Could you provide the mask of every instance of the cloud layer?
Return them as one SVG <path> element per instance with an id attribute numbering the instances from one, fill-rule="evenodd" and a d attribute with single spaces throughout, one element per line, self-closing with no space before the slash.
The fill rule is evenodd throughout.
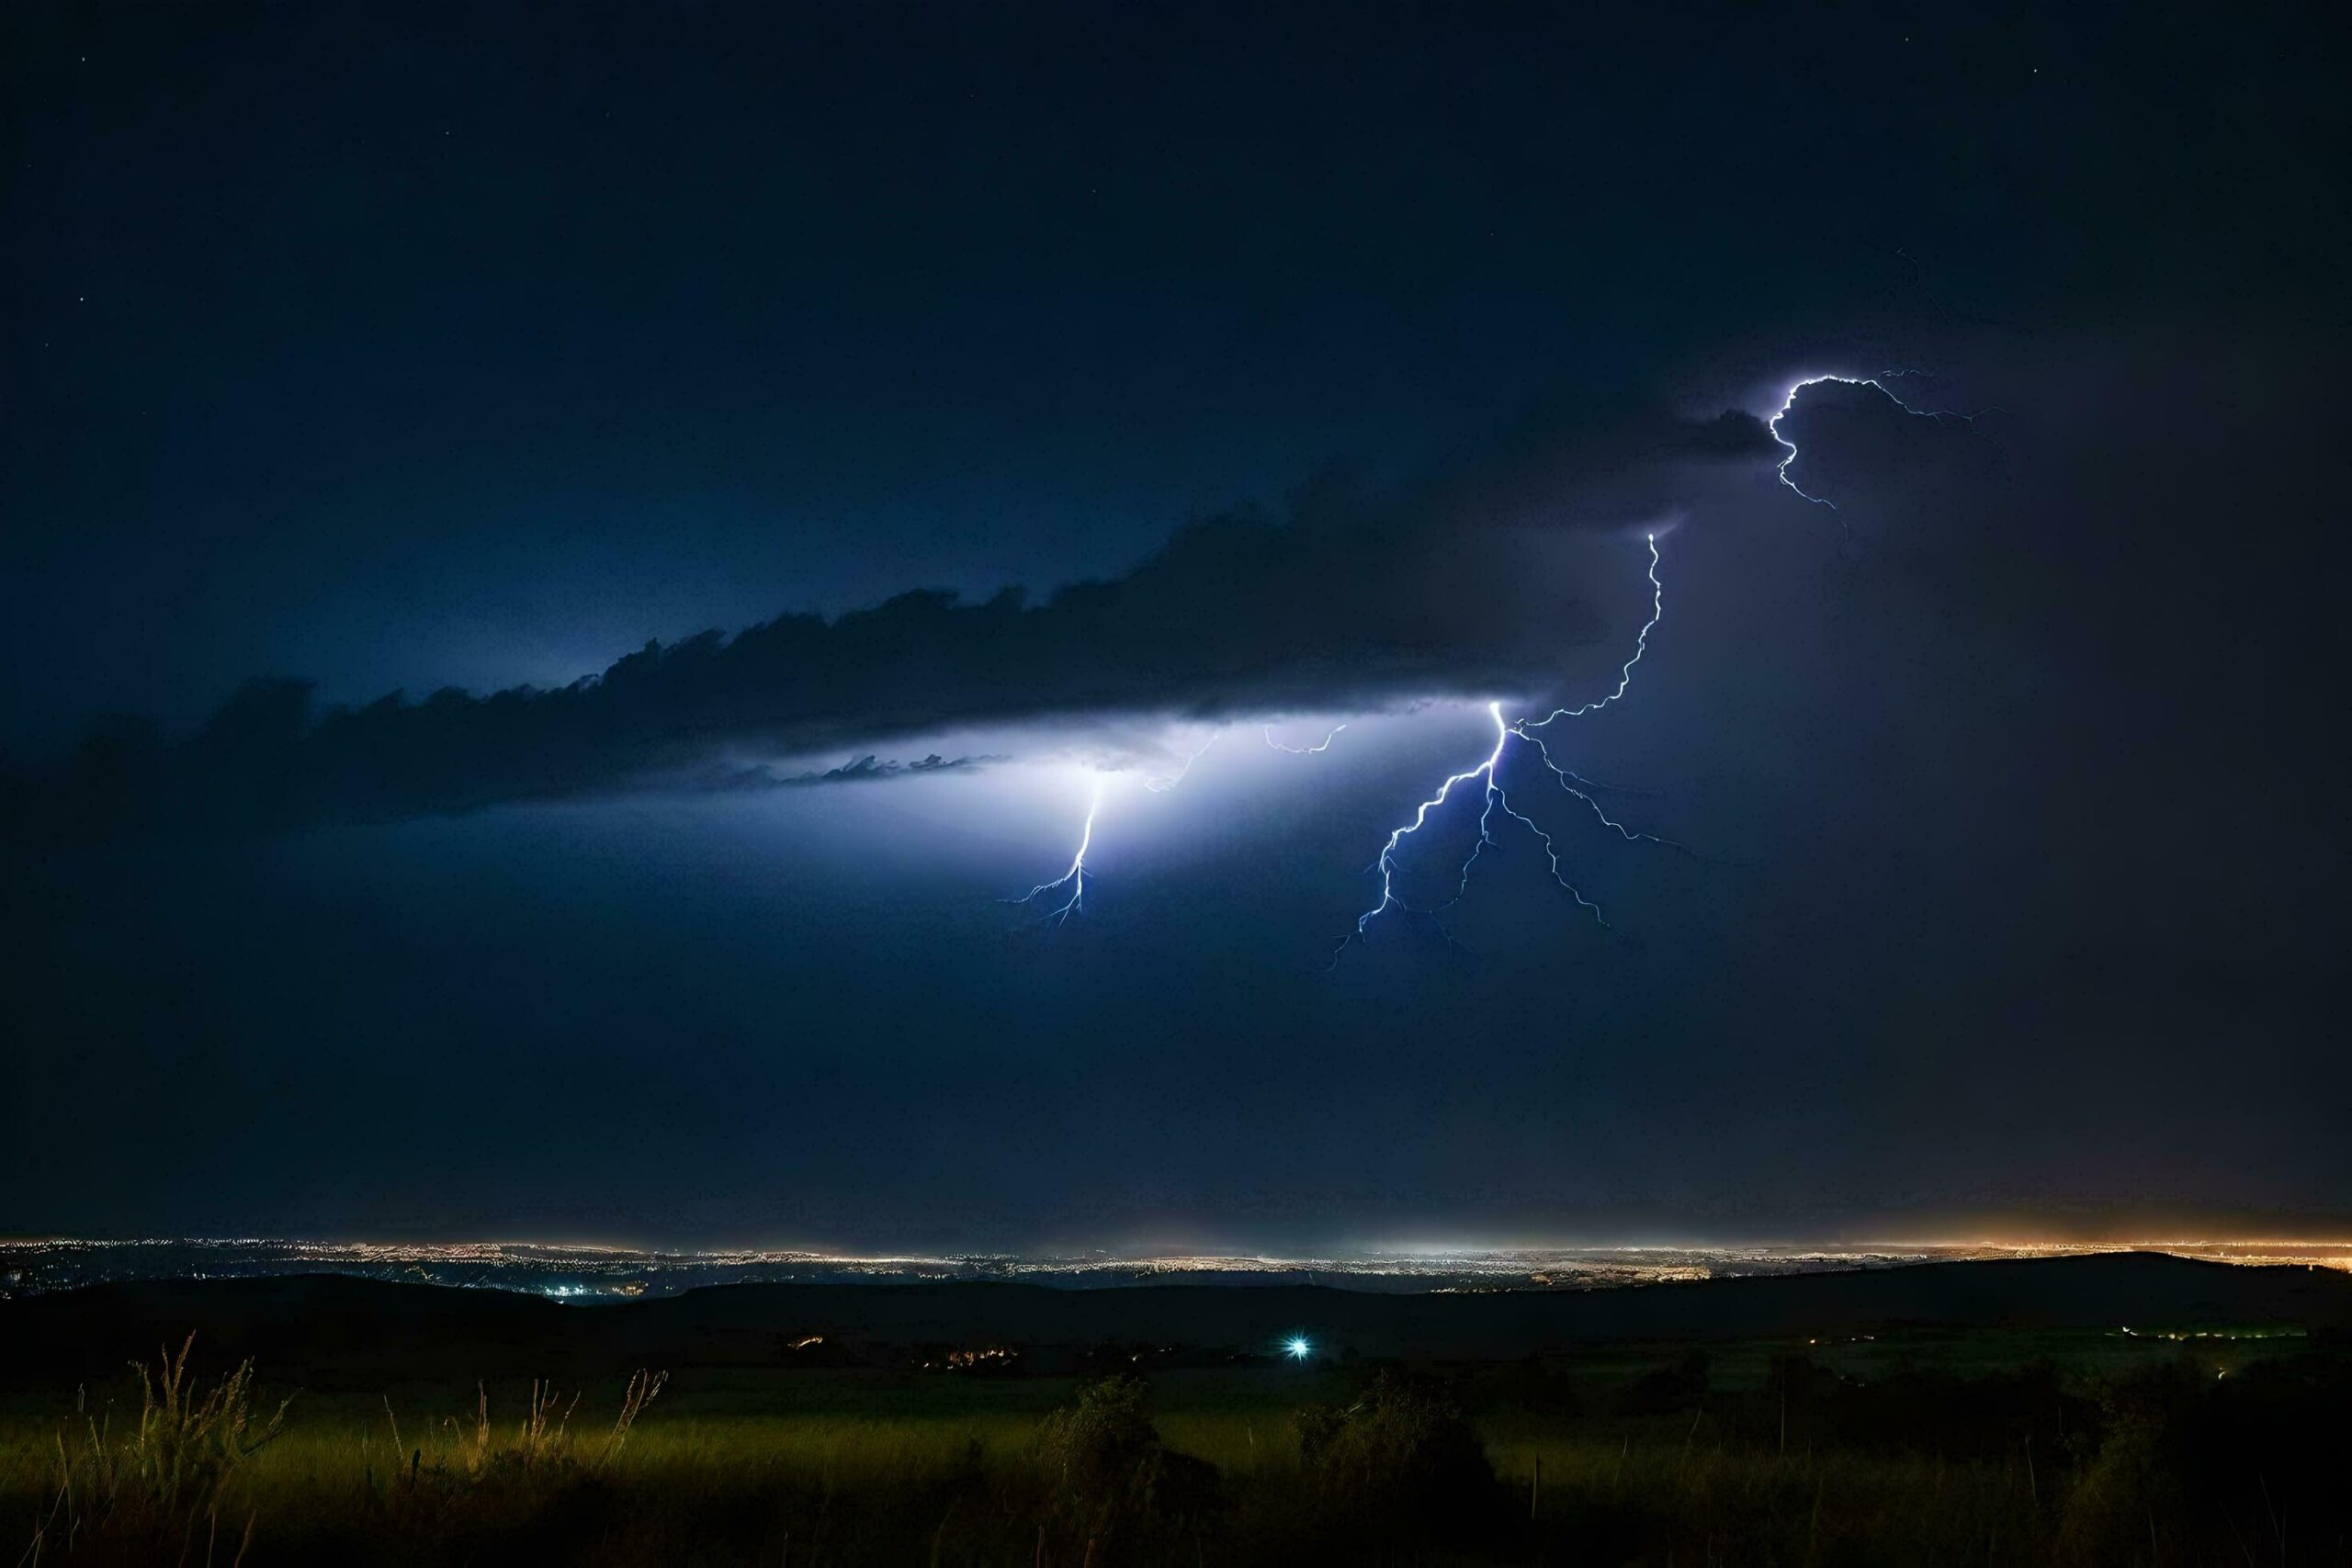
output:
<path id="1" fill-rule="evenodd" d="M 1779 451 L 1752 415 L 1733 412 L 1699 423 L 1652 415 L 1531 440 L 1474 469 L 1379 499 L 1332 482 L 1303 489 L 1283 516 L 1244 511 L 1193 522 L 1124 578 L 1069 585 L 1036 604 L 1013 588 L 978 604 L 924 589 L 830 620 L 806 614 L 644 648 L 560 690 L 515 688 L 480 697 L 457 689 L 314 714 L 306 682 L 252 681 L 193 738 L 169 742 L 141 724 L 118 723 L 92 738 L 62 774 L 10 780 L 21 816 L 74 839 L 162 831 L 251 831 L 323 821 L 385 818 L 711 778 L 748 778 L 762 784 L 852 782 L 970 764 L 979 759 L 885 764 L 869 756 L 835 769 L 779 774 L 761 761 L 980 726 L 1104 714 L 1213 718 L 1242 714 L 1364 709 L 1431 695 L 1544 693 L 1562 678 L 1575 649 L 1609 629 L 1566 577 L 1555 547 L 1564 532 L 1647 521 L 1693 502 L 1713 474 L 1770 461 Z"/>

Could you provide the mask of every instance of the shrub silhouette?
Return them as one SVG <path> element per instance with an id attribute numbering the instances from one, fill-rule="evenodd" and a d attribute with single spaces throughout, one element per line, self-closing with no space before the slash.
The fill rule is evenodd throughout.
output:
<path id="1" fill-rule="evenodd" d="M 1711 1386 L 1711 1359 L 1705 1351 L 1693 1348 L 1673 1364 L 1652 1369 L 1626 1388 L 1620 1396 L 1619 1405 L 1625 1414 L 1664 1414 L 1688 1411 L 1705 1403 Z"/>
<path id="2" fill-rule="evenodd" d="M 1036 1438 L 1039 1461 L 1051 1490 L 1046 1511 L 1053 1521 L 1091 1540 L 1163 1533 L 1199 1522 L 1216 1507 L 1216 1473 L 1207 1462 L 1165 1449 L 1149 1417 L 1148 1385 L 1140 1378 L 1123 1374 L 1081 1385 L 1074 1404 L 1048 1414 Z"/>
<path id="3" fill-rule="evenodd" d="M 2098 1396 L 2102 1428 L 2096 1454 L 2068 1496 L 2060 1520 L 2055 1560 L 2068 1568 L 2097 1568 L 2109 1563 L 2152 1563 L 2156 1568 L 2187 1554 L 2182 1546 L 2191 1532 L 2185 1503 L 2188 1478 L 2182 1466 L 2184 1446 L 2199 1422 L 2206 1390 L 2199 1370 L 2185 1359 L 2167 1367 L 2151 1369 L 2102 1384 Z"/>
<path id="4" fill-rule="evenodd" d="M 1503 1517 L 1501 1489 L 1476 1432 L 1451 1396 L 1435 1384 L 1383 1371 L 1346 1407 L 1309 1406 L 1295 1417 L 1306 1482 L 1323 1529 L 1363 1540 L 1407 1545 L 1442 1534 L 1456 1540 L 1489 1538 Z"/>

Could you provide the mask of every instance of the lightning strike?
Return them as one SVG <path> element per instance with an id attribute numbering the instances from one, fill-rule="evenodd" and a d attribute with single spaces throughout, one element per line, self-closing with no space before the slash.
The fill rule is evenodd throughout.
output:
<path id="1" fill-rule="evenodd" d="M 1037 885 L 1023 896 L 1001 901 L 1019 908 L 1068 888 L 1067 899 L 1028 922 L 1032 926 L 1050 923 L 1058 928 L 1074 915 L 1082 915 L 1086 887 L 1086 859 L 1108 777 L 1097 774 L 1078 848 L 1068 870 L 1057 879 Z M 1179 768 L 1172 773 L 1148 776 L 1142 781 L 1145 788 L 1158 795 L 1171 791 L 1182 783 L 1193 766 L 1227 732 L 1221 729 L 1214 732 L 1186 756 Z"/>
<path id="2" fill-rule="evenodd" d="M 1174 773 L 1148 777 L 1144 782 L 1145 787 L 1154 793 L 1165 793 L 1173 789 L 1182 783 L 1195 762 L 1224 736 L 1225 731 L 1221 729 L 1211 734 L 1208 739 L 1192 751 Z"/>
<path id="3" fill-rule="evenodd" d="M 1466 897 L 1473 871 L 1487 849 L 1497 846 L 1497 813 L 1522 826 L 1543 847 L 1553 879 L 1604 929 L 1609 925 L 1600 907 L 1569 879 L 1554 833 L 1510 803 L 1500 774 L 1513 739 L 1525 742 L 1565 793 L 1582 804 L 1599 824 L 1627 842 L 1655 844 L 1691 853 L 1689 846 L 1650 832 L 1635 830 L 1611 817 L 1594 792 L 1603 787 L 1562 764 L 1538 731 L 1562 719 L 1588 716 L 1623 700 L 1630 690 L 1634 671 L 1647 653 L 1648 638 L 1662 620 L 1664 593 L 1657 535 L 1645 535 L 1649 557 L 1645 575 L 1652 590 L 1650 611 L 1611 689 L 1589 703 L 1556 708 L 1540 719 L 1506 719 L 1499 701 L 1487 705 L 1496 727 L 1496 742 L 1481 762 L 1446 777 L 1407 821 L 1392 829 L 1372 866 L 1382 881 L 1378 901 L 1358 918 L 1332 953 L 1334 967 L 1350 944 L 1367 940 L 1372 922 L 1395 910 L 1435 919 Z M 1435 906 L 1415 907 L 1397 893 L 1397 854 L 1460 786 L 1480 780 L 1483 797 L 1476 838 L 1461 867 L 1453 897 Z M 1958 421 L 1973 429 L 1980 415 L 1914 407 L 1894 394 L 1883 381 L 1919 373 L 1890 370 L 1876 378 L 1826 374 L 1799 380 L 1788 387 L 1780 407 L 1764 423 L 1784 455 L 1775 468 L 1779 482 L 1803 500 L 1838 513 L 1835 502 L 1805 491 L 1790 475 L 1800 450 L 1780 429 L 1804 389 L 1825 383 L 1871 388 L 1911 417 Z M 1067 892 L 1067 897 L 1031 923 L 1062 924 L 1084 908 L 1087 857 L 1105 784 L 1098 776 L 1073 859 L 1064 874 L 1005 903 L 1023 906 Z M 1220 728 L 1190 752 L 1174 773 L 1145 778 L 1146 789 L 1165 794 L 1182 783 L 1193 766 L 1227 732 Z M 1336 725 L 1316 745 L 1295 746 L 1277 739 L 1272 724 L 1260 727 L 1266 746 L 1290 755 L 1320 755 L 1348 726 Z"/>
<path id="4" fill-rule="evenodd" d="M 1099 775 L 1094 783 L 1079 844 L 1069 869 L 1059 878 L 1035 886 L 1026 895 L 1003 901 L 1013 906 L 1024 906 L 1067 888 L 1069 895 L 1061 904 L 1038 916 L 1031 924 L 1053 923 L 1058 929 L 1074 914 L 1082 914 L 1086 886 L 1085 863 L 1106 782 Z"/>
<path id="5" fill-rule="evenodd" d="M 1466 897 L 1473 870 L 1487 848 L 1496 845 L 1494 817 L 1498 811 L 1525 828 L 1543 847 L 1553 880 L 1603 929 L 1609 928 L 1602 909 L 1570 880 L 1553 833 L 1510 802 L 1499 773 L 1513 739 L 1528 742 L 1566 792 L 1583 802 L 1600 822 L 1628 842 L 1650 842 L 1680 849 L 1685 847 L 1651 834 L 1635 832 L 1611 818 L 1582 784 L 1589 783 L 1555 762 L 1544 740 L 1531 732 L 1558 719 L 1588 715 L 1621 699 L 1629 688 L 1633 671 L 1646 650 L 1647 637 L 1662 618 L 1663 591 L 1656 534 L 1645 536 L 1650 556 L 1646 575 L 1653 590 L 1651 615 L 1637 636 L 1634 655 L 1621 667 L 1619 682 L 1606 696 L 1578 706 L 1558 708 L 1541 721 L 1507 720 L 1498 701 L 1487 705 L 1497 729 L 1495 744 L 1482 762 L 1444 778 L 1432 795 L 1419 805 L 1410 819 L 1392 830 L 1372 867 L 1382 877 L 1379 901 L 1359 917 L 1332 952 L 1334 968 L 1351 944 L 1367 940 L 1372 922 L 1393 910 L 1436 919 Z M 1404 841 L 1426 826 L 1431 813 L 1445 804 L 1456 787 L 1481 779 L 1484 796 L 1476 840 L 1461 869 L 1453 897 L 1431 908 L 1417 908 L 1401 897 L 1396 889 L 1396 855 Z"/>
<path id="6" fill-rule="evenodd" d="M 1973 414 L 1914 407 L 1896 396 L 1877 378 L 1855 378 L 1832 374 L 1798 380 L 1788 388 L 1781 407 L 1765 422 L 1768 431 L 1785 454 L 1775 468 L 1780 483 L 1804 501 L 1838 513 L 1839 509 L 1830 500 L 1806 492 L 1790 478 L 1789 471 L 1800 450 L 1781 433 L 1781 423 L 1792 410 L 1797 395 L 1805 389 L 1825 383 L 1874 389 L 1908 416 L 1943 421 L 1955 420 L 1973 430 L 1978 418 L 1996 410 L 1988 408 Z M 1887 379 L 1924 375 L 1917 371 L 1892 371 L 1881 373 Z"/>
<path id="7" fill-rule="evenodd" d="M 1495 782 L 1495 772 L 1510 737 L 1498 703 L 1489 703 L 1488 709 L 1498 727 L 1498 740 L 1494 750 L 1481 766 L 1470 773 L 1449 779 L 1431 807 L 1442 801 L 1453 784 L 1483 774 L 1487 782 L 1477 833 L 1469 855 L 1463 863 L 1454 897 L 1430 912 L 1436 913 L 1452 908 L 1466 894 L 1472 869 L 1486 848 L 1493 844 L 1491 819 L 1498 794 Z M 1395 848 L 1400 835 L 1393 834 L 1383 857 L 1385 884 L 1387 876 L 1386 852 Z M 1359 934 L 1363 931 L 1364 920 L 1358 920 Z M 1413 831 L 1421 824 L 1417 820 Z"/>
<path id="8" fill-rule="evenodd" d="M 1318 744 L 1304 747 L 1288 745 L 1274 739 L 1272 725 L 1261 727 L 1266 744 L 1272 749 L 1291 755 L 1309 755 L 1319 754 L 1328 750 L 1338 735 L 1349 727 L 1343 723 L 1333 728 Z"/>
<path id="9" fill-rule="evenodd" d="M 1523 736 L 1527 729 L 1543 728 L 1563 717 L 1576 717 L 1593 713 L 1623 698 L 1630 684 L 1631 671 L 1646 652 L 1647 637 L 1662 617 L 1663 584 L 1657 574 L 1659 558 L 1655 532 L 1645 535 L 1650 558 L 1646 577 L 1653 589 L 1651 615 L 1638 633 L 1634 655 L 1622 666 L 1619 682 L 1608 694 L 1597 700 L 1571 708 L 1558 708 L 1544 718 L 1514 726 Z"/>

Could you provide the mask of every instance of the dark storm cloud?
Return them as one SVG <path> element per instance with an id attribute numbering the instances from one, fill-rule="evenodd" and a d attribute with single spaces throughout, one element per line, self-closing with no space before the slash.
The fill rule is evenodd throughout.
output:
<path id="1" fill-rule="evenodd" d="M 882 760 L 871 752 L 832 768 L 782 774 L 763 764 L 726 770 L 700 780 L 700 787 L 714 790 L 752 790 L 811 787 L 830 784 L 876 782 L 903 777 L 973 772 L 992 763 L 1010 760 L 998 755 L 969 755 L 948 759 L 934 752 L 916 761 Z"/>
<path id="2" fill-rule="evenodd" d="M 728 636 L 716 629 L 665 646 L 656 641 L 558 691 L 518 687 L 479 697 L 456 688 L 313 714 L 307 682 L 252 681 L 193 738 L 170 743 L 140 724 L 119 724 L 89 739 L 62 777 L 16 782 L 24 818 L 79 837 L 130 831 L 266 829 L 316 821 L 386 818 L 727 775 L 744 753 L 781 756 L 962 727 L 1090 714 L 1188 716 L 1374 706 L 1424 695 L 1542 692 L 1564 674 L 1564 659 L 1607 626 L 1538 552 L 1564 529 L 1640 523 L 1688 503 L 1724 461 L 1760 460 L 1777 450 L 1753 416 L 1731 412 L 1701 424 L 1660 417 L 1617 420 L 1523 440 L 1498 458 L 1396 497 L 1370 499 L 1336 481 L 1304 488 L 1283 517 L 1244 510 L 1190 523 L 1124 578 L 1072 584 L 1033 604 L 1015 588 L 977 604 L 922 589 L 834 619 L 791 614 Z M 903 768 L 871 759 L 790 779 L 758 771 L 763 784 L 868 780 L 956 765 L 931 761 Z"/>

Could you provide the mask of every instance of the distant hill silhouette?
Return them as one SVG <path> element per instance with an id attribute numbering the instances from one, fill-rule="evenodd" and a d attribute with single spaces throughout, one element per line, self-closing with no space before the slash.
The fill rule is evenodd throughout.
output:
<path id="1" fill-rule="evenodd" d="M 1205 1354 L 1268 1355 L 1291 1333 L 1307 1333 L 1322 1353 L 1467 1359 L 1508 1359 L 1613 1341 L 1700 1340 L 1839 1335 L 1903 1327 L 2108 1327 L 2291 1324 L 2315 1328 L 2352 1326 L 2352 1276 L 2327 1269 L 2241 1266 L 2134 1253 L 2035 1259 L 1939 1263 L 1872 1270 L 1650 1285 L 1584 1292 L 1527 1292 L 1403 1295 L 1294 1286 L 1243 1290 L 1193 1285 L 1080 1291 L 1006 1283 L 754 1284 L 698 1289 L 673 1298 L 604 1305 L 567 1305 L 515 1293 L 322 1276 L 115 1283 L 0 1303 L 0 1376 L 11 1385 L 107 1377 L 195 1329 L 209 1360 L 255 1357 L 267 1370 L 316 1371 L 311 1384 L 369 1386 L 393 1378 L 574 1372 L 616 1366 L 777 1366 L 817 1359 L 902 1361 L 918 1346 L 1020 1346 L 1038 1367 L 1068 1363 L 1073 1351 L 1107 1345 L 1186 1348 Z M 816 1357 L 791 1348 L 816 1335 L 826 1342 Z"/>

